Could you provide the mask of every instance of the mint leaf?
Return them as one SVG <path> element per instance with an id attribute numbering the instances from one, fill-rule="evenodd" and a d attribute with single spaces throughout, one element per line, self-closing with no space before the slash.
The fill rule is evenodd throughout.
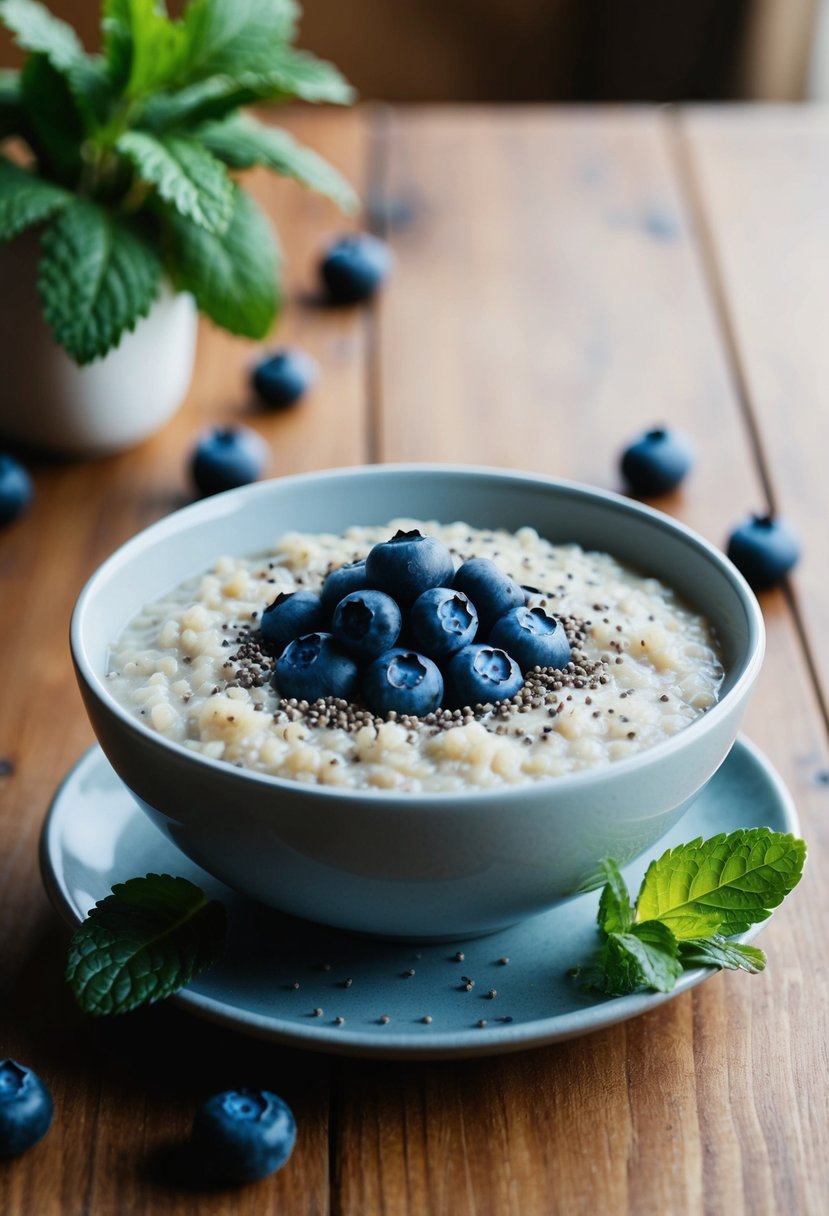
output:
<path id="1" fill-rule="evenodd" d="M 676 940 L 668 929 L 657 921 L 632 926 L 629 932 L 610 932 L 601 947 L 586 966 L 574 969 L 573 974 L 578 977 L 584 987 L 594 989 L 608 996 L 623 996 L 647 988 L 666 993 L 672 991 L 683 969 Z"/>
<path id="2" fill-rule="evenodd" d="M 278 285 L 279 261 L 274 235 L 268 222 L 256 205 L 240 188 L 234 186 L 234 210 L 227 230 L 221 236 L 196 227 L 175 214 L 169 217 L 168 269 L 176 287 L 192 293 L 200 309 L 218 325 L 233 333 L 254 338 L 263 338 L 273 323 L 279 303 Z"/>
<path id="3" fill-rule="evenodd" d="M 633 924 L 634 912 L 630 902 L 629 892 L 617 863 L 611 858 L 606 858 L 599 865 L 606 879 L 606 884 L 603 889 L 599 900 L 598 922 L 600 930 L 606 934 L 627 932 Z"/>
<path id="4" fill-rule="evenodd" d="M 183 23 L 188 48 L 183 77 L 188 82 L 216 75 L 225 75 L 234 79 L 241 73 L 267 71 L 273 53 L 295 36 L 298 7 L 292 0 L 212 0 L 194 0 L 185 12 Z"/>
<path id="5" fill-rule="evenodd" d="M 684 940 L 680 943 L 680 957 L 685 968 L 692 968 L 700 966 L 734 970 L 741 969 L 755 974 L 765 969 L 766 957 L 763 950 L 728 939 L 716 934 L 710 937 Z"/>
<path id="6" fill-rule="evenodd" d="M 241 169 L 262 165 L 329 197 L 345 211 L 354 212 L 358 203 L 356 192 L 335 169 L 313 151 L 300 145 L 284 130 L 264 125 L 245 115 L 237 115 L 220 122 L 207 124 L 197 129 L 196 135 L 214 155 L 232 168 Z"/>
<path id="7" fill-rule="evenodd" d="M 15 71 L 0 70 L 0 140 L 11 134 L 17 134 L 21 132 L 23 115 L 20 90 L 20 73 Z"/>
<path id="8" fill-rule="evenodd" d="M 310 102 L 326 102 L 332 104 L 350 104 L 355 98 L 355 92 L 334 65 L 318 58 L 309 52 L 285 46 L 270 58 L 267 69 L 257 84 L 255 74 L 239 78 L 241 84 L 248 82 L 249 87 L 259 88 L 263 98 L 280 94 Z"/>
<path id="9" fill-rule="evenodd" d="M 718 932 L 724 936 L 739 934 L 768 917 L 800 879 L 805 858 L 805 843 L 789 835 L 776 833 L 764 828 L 754 828 L 716 836 L 706 841 L 699 839 L 669 850 L 649 866 L 638 897 L 636 916 L 638 921 L 658 919 L 669 925 L 677 939 L 695 938 Z"/>
<path id="10" fill-rule="evenodd" d="M 0 0 L 0 20 L 13 34 L 18 45 L 29 52 L 45 55 L 53 66 L 60 70 L 67 70 L 75 60 L 84 54 L 83 48 L 71 26 L 53 16 L 45 6 L 33 0 Z"/>
<path id="11" fill-rule="evenodd" d="M 105 0 L 102 22 L 104 53 L 111 79 L 129 98 L 135 99 L 149 94 L 174 82 L 183 69 L 188 49 L 186 32 L 182 24 L 171 21 L 155 0 Z"/>
<path id="12" fill-rule="evenodd" d="M 52 328 L 56 339 L 78 363 L 85 364 L 103 355 L 117 344 L 125 331 L 133 329 L 139 318 L 147 314 L 160 286 L 161 265 L 153 248 L 132 228 L 109 212 L 86 200 L 76 198 L 43 234 L 38 286 L 46 320 Z"/>
<path id="13" fill-rule="evenodd" d="M 208 900 L 203 891 L 187 879 L 150 874 L 113 886 L 111 895 L 98 902 L 72 937 L 69 948 L 66 977 L 82 1010 L 96 1016 L 127 1012 L 137 1007 L 166 998 L 180 989 L 221 955 L 226 937 L 226 912 L 222 904 Z"/>
<path id="14" fill-rule="evenodd" d="M 30 173 L 0 156 L 0 242 L 8 241 L 26 229 L 46 220 L 68 204 L 73 196 L 62 188 Z"/>
<path id="15" fill-rule="evenodd" d="M 227 228 L 233 208 L 233 186 L 222 163 L 196 141 L 180 135 L 155 136 L 139 131 L 125 133 L 117 142 L 116 149 L 130 160 L 142 180 L 156 186 L 160 197 L 175 208 L 179 213 L 212 232 L 221 233 Z"/>
<path id="16" fill-rule="evenodd" d="M 81 149 L 85 136 L 85 128 L 66 78 L 52 66 L 44 55 L 31 55 L 27 61 L 21 77 L 21 94 L 26 123 L 26 137 L 37 157 L 42 173 L 68 185 L 75 185 L 81 171 Z"/>

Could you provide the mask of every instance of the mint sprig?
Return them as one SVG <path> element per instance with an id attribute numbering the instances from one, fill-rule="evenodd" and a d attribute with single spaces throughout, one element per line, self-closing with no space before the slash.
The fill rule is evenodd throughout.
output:
<path id="1" fill-rule="evenodd" d="M 146 312 L 157 296 L 162 274 L 177 288 L 192 292 L 201 310 L 229 332 L 261 340 L 271 328 L 280 303 L 278 246 L 270 225 L 235 182 L 234 172 L 258 164 L 328 196 L 347 211 L 355 209 L 355 193 L 332 166 L 278 129 L 238 113 L 241 106 L 295 100 L 348 104 L 354 94 L 335 67 L 294 46 L 299 8 L 293 0 L 189 0 L 179 20 L 171 20 L 163 0 L 102 0 L 102 55 L 88 54 L 71 26 L 56 18 L 40 0 L 0 0 L 0 21 L 29 55 L 21 73 L 0 72 L 0 141 L 11 135 L 28 145 L 32 160 L 21 168 L 0 150 L 0 244 L 31 228 L 43 228 L 43 261 L 38 281 L 44 312 L 57 340 L 80 365 L 107 354 Z M 93 235 L 113 234 L 113 249 L 99 258 L 100 274 L 90 291 L 78 275 L 66 280 L 54 274 L 55 259 L 85 224 Z M 76 309 L 87 319 L 74 323 Z M 211 258 L 216 267 L 196 264 Z"/>
<path id="2" fill-rule="evenodd" d="M 66 977 L 82 1010 L 96 1016 L 123 1013 L 172 995 L 220 957 L 225 946 L 227 917 L 223 904 L 209 900 L 200 888 L 185 878 L 150 874 L 115 885 L 110 895 L 98 902 L 70 939 Z"/>
<path id="3" fill-rule="evenodd" d="M 671 992 L 683 971 L 701 966 L 760 972 L 767 962 L 761 950 L 730 939 L 767 918 L 801 879 L 807 849 L 803 840 L 764 828 L 753 828 L 696 840 L 670 849 L 649 865 L 634 905 L 616 861 L 606 858 L 601 867 L 606 880 L 600 896 L 597 921 L 601 945 L 591 958 L 570 972 L 585 986 L 610 996 L 620 996 L 643 990 Z"/>

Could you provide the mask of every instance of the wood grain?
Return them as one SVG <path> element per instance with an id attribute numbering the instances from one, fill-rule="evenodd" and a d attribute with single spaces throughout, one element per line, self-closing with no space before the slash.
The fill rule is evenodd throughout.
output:
<path id="1" fill-rule="evenodd" d="M 96 462 L 34 465 L 38 499 L 30 514 L 0 535 L 0 580 L 7 694 L 0 698 L 0 753 L 15 769 L 0 779 L 0 1053 L 18 1057 L 41 1072 L 53 1091 L 59 1116 L 49 1138 L 22 1159 L 0 1169 L 0 1212 L 14 1216 L 90 1213 L 325 1213 L 328 1209 L 328 1061 L 270 1048 L 159 1007 L 104 1024 L 85 1020 L 73 1006 L 62 981 L 66 936 L 46 904 L 37 872 L 37 838 L 48 803 L 61 777 L 93 739 L 74 684 L 66 642 L 70 609 L 86 577 L 107 554 L 130 535 L 191 497 L 186 458 L 198 429 L 220 421 L 239 420 L 258 429 L 272 447 L 272 471 L 285 474 L 335 463 L 358 463 L 366 458 L 365 355 L 367 324 L 364 313 L 323 309 L 312 299 L 317 252 L 332 232 L 349 226 L 330 204 L 289 184 L 256 174 L 251 187 L 281 229 L 286 250 L 288 309 L 275 334 L 279 342 L 300 342 L 319 361 L 323 375 L 301 410 L 278 415 L 253 412 L 244 368 L 257 349 L 203 325 L 195 381 L 182 413 L 157 436 L 131 453 Z M 269 1082 L 293 1105 L 301 1129 L 291 1169 L 255 1189 L 223 1194 L 192 1193 L 175 1186 L 163 1150 L 185 1136 L 197 1101 L 224 1085 Z M 292 132 L 329 157 L 362 189 L 366 167 L 366 123 L 357 114 L 290 115 Z"/>
<path id="2" fill-rule="evenodd" d="M 376 225 L 386 229 L 397 259 L 395 276 L 376 310 L 331 312 L 312 303 L 313 261 L 321 242 L 343 223 L 325 203 L 257 175 L 252 188 L 277 221 L 289 253 L 289 305 L 277 336 L 312 350 L 324 369 L 320 384 L 302 409 L 280 416 L 251 414 L 243 365 L 253 350 L 204 327 L 196 379 L 184 411 L 159 437 L 131 453 L 102 462 L 36 466 L 38 502 L 25 520 L 0 534 L 1 608 L 7 693 L 0 701 L 0 752 L 15 768 L 0 780 L 0 1049 L 34 1065 L 53 1088 L 59 1116 L 49 1137 L 26 1157 L 0 1167 L 0 1211 L 11 1216 L 288 1212 L 340 1216 L 595 1216 L 746 1216 L 822 1212 L 829 1189 L 829 1122 L 826 1045 L 829 1040 L 829 892 L 820 877 L 829 863 L 829 755 L 810 663 L 791 605 L 795 601 L 813 632 L 823 619 L 818 564 L 805 563 L 792 602 L 780 591 L 763 596 L 769 653 L 746 727 L 781 771 L 798 804 L 812 859 L 804 883 L 762 936 L 770 966 L 763 976 L 722 975 L 635 1021 L 559 1046 L 487 1060 L 430 1064 L 335 1061 L 256 1043 L 161 1006 L 100 1025 L 77 1014 L 60 980 L 66 940 L 41 894 L 36 865 L 36 836 L 54 786 L 91 738 L 70 670 L 64 635 L 70 607 L 86 575 L 121 540 L 189 497 L 185 457 L 197 429 L 215 420 L 243 419 L 268 437 L 277 474 L 379 458 L 475 461 L 550 472 L 617 489 L 616 454 L 631 432 L 662 420 L 687 430 L 698 448 L 697 466 L 683 489 L 659 504 L 720 544 L 733 521 L 764 500 L 767 485 L 809 533 L 809 549 L 819 555 L 820 528 L 803 523 L 801 510 L 826 518 L 829 492 L 814 463 L 826 420 L 816 416 L 823 355 L 812 309 L 809 338 L 792 336 L 807 390 L 790 394 L 781 420 L 776 372 L 792 348 L 774 302 L 789 289 L 775 280 L 774 240 L 751 285 L 750 240 L 739 233 L 743 207 L 756 234 L 764 227 L 762 193 L 755 185 L 764 141 L 762 117 L 741 117 L 693 118 L 687 130 L 655 111 L 444 110 L 292 115 L 291 128 L 367 188 Z M 192 1192 L 177 1185 L 170 1150 L 185 1137 L 194 1107 L 207 1090 L 247 1082 L 272 1084 L 296 1109 L 301 1138 L 289 1168 L 261 1185 L 238 1192 Z M 773 215 L 810 217 L 792 264 L 802 273 L 826 260 L 827 235 L 804 181 L 816 185 L 811 158 L 829 156 L 829 135 L 813 118 L 786 128 L 771 114 L 766 155 L 802 184 L 772 189 Z M 768 467 L 757 464 L 757 435 Z"/>
<path id="3" fill-rule="evenodd" d="M 407 201 L 414 219 L 391 236 L 398 262 L 397 284 L 385 295 L 379 315 L 382 403 L 380 451 L 384 459 L 442 459 L 519 466 L 616 487 L 616 456 L 628 435 L 661 420 L 689 431 L 698 450 L 697 467 L 684 490 L 660 504 L 721 544 L 727 529 L 763 492 L 697 236 L 698 220 L 684 191 L 671 124 L 653 113 L 393 113 L 383 134 L 388 199 Z M 812 1114 L 812 1102 L 826 1103 L 808 1074 L 825 1065 L 819 1044 L 826 1027 L 826 948 L 820 944 L 821 896 L 813 879 L 763 938 L 771 966 L 761 980 L 723 976 L 637 1021 L 579 1042 L 502 1061 L 431 1069 L 338 1068 L 339 1173 L 342 1212 L 405 1213 L 436 1210 L 449 1193 L 458 1212 L 538 1213 L 607 1211 L 659 1213 L 813 1211 L 825 1188 L 826 1127 Z M 816 870 L 826 856 L 826 789 L 814 781 L 826 762 L 826 740 L 796 630 L 782 592 L 764 597 L 770 652 L 747 727 L 780 767 L 798 799 Z"/>

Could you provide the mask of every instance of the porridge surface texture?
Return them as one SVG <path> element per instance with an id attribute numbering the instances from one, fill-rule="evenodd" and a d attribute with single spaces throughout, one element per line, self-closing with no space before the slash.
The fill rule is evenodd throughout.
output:
<path id="1" fill-rule="evenodd" d="M 715 703 L 723 674 L 714 638 L 706 622 L 657 579 L 637 574 L 607 554 L 586 551 L 573 544 L 550 544 L 528 526 L 512 533 L 405 519 L 380 527 L 350 527 L 343 535 L 286 533 L 267 555 L 219 558 L 210 571 L 186 582 L 140 612 L 111 647 L 108 678 L 113 696 L 160 734 L 208 757 L 296 781 L 359 789 L 446 791 L 515 785 L 609 764 L 652 746 L 681 730 Z M 527 672 L 525 688 L 513 700 L 414 717 L 379 718 L 360 705 L 327 699 L 312 703 L 282 699 L 271 677 L 277 656 L 262 639 L 256 622 L 279 593 L 303 589 L 318 591 L 331 568 L 360 559 L 399 528 L 438 536 L 450 549 L 457 565 L 473 556 L 488 557 L 528 590 L 528 603 L 562 620 L 573 650 L 568 667 Z"/>

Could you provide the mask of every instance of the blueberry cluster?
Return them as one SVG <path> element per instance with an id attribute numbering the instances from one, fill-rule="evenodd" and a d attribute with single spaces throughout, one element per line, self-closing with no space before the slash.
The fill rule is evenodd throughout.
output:
<path id="1" fill-rule="evenodd" d="M 425 716 L 442 706 L 455 709 L 514 698 L 524 684 L 524 674 L 536 667 L 564 668 L 571 659 L 570 643 L 563 623 L 537 607 L 528 607 L 526 591 L 488 558 L 471 558 L 456 571 L 451 553 L 439 539 L 414 531 L 398 531 L 390 540 L 375 545 L 364 560 L 339 567 L 328 575 L 319 594 L 304 590 L 281 595 L 263 612 L 260 624 L 262 635 L 278 654 L 273 678 L 281 696 L 311 702 L 328 697 L 354 701 L 359 695 L 374 715 Z"/>

